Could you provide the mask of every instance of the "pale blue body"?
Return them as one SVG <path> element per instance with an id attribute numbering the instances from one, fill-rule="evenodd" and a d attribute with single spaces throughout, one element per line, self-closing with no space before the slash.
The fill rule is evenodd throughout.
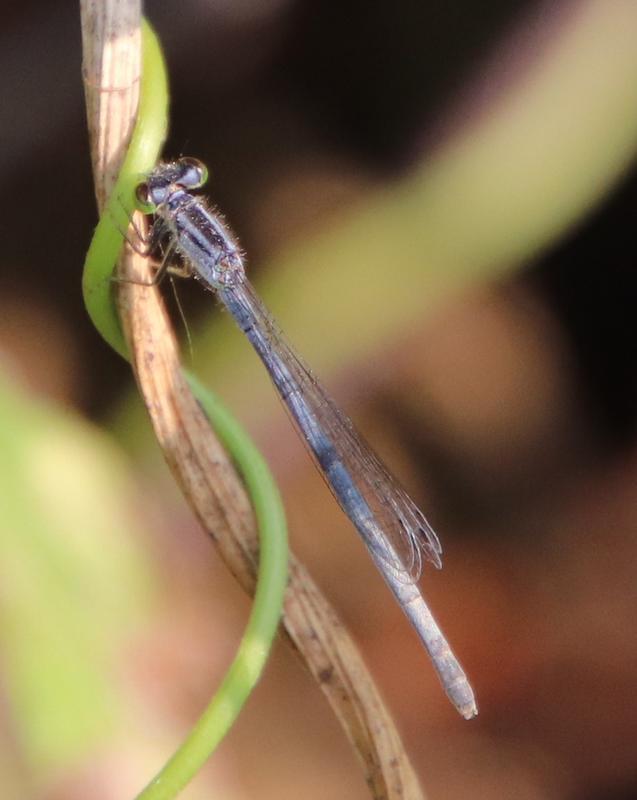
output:
<path id="1" fill-rule="evenodd" d="M 440 567 L 440 545 L 435 534 L 418 508 L 390 476 L 383 464 L 357 433 L 349 420 L 339 409 L 288 344 L 246 278 L 241 251 L 218 214 L 208 209 L 204 201 L 189 190 L 200 185 L 195 160 L 184 160 L 184 168 L 180 162 L 159 166 L 144 185 L 148 200 L 153 202 L 160 233 L 181 256 L 194 277 L 214 291 L 257 352 L 338 502 L 357 529 L 385 580 L 428 651 L 448 696 L 466 719 L 477 714 L 473 693 L 461 668 L 429 610 L 413 577 L 419 576 L 422 556 Z"/>

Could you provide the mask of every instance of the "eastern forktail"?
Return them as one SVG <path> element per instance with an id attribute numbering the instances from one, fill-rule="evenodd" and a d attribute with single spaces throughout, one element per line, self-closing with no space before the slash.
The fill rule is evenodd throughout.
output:
<path id="1" fill-rule="evenodd" d="M 431 613 L 417 585 L 424 558 L 440 568 L 441 546 L 435 533 L 419 509 L 319 383 L 288 343 L 246 277 L 243 255 L 225 223 L 195 191 L 207 181 L 207 169 L 197 159 L 183 158 L 175 162 L 161 164 L 138 186 L 137 196 L 140 209 L 155 216 L 150 238 L 151 249 L 164 242 L 165 252 L 155 280 L 168 268 L 175 253 L 181 257 L 185 271 L 215 293 L 254 347 L 336 499 L 358 531 L 383 577 L 426 648 L 447 694 L 460 713 L 468 719 L 478 714 L 474 695 L 463 671 Z"/>

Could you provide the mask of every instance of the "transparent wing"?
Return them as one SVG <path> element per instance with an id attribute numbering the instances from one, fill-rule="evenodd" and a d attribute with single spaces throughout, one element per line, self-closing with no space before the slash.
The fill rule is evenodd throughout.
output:
<path id="1" fill-rule="evenodd" d="M 340 460 L 349 473 L 356 487 L 373 513 L 378 528 L 390 544 L 390 548 L 378 551 L 383 559 L 390 559 L 392 568 L 409 580 L 417 580 L 420 576 L 424 560 L 432 562 L 437 568 L 441 567 L 441 546 L 437 536 L 421 511 L 356 429 L 350 419 L 343 413 L 289 344 L 250 284 L 247 280 L 240 285 L 219 292 L 221 299 L 249 337 L 272 374 L 272 363 L 283 364 L 282 368 L 289 374 L 290 386 L 301 393 L 308 411 L 329 438 Z M 346 508 L 328 479 L 331 491 L 347 513 Z M 283 390 L 278 386 L 282 398 L 288 406 Z M 259 337 L 258 346 L 254 340 L 254 329 Z M 316 462 L 317 458 L 309 444 L 310 452 Z M 294 420 L 297 427 L 303 432 L 298 420 Z M 308 443 L 307 436 L 303 433 L 303 439 Z"/>

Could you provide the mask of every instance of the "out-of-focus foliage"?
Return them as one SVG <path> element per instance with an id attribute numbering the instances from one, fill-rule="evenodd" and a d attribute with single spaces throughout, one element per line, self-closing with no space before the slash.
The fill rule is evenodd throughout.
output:
<path id="1" fill-rule="evenodd" d="M 0 556 L 2 571 L 0 598 L 0 625 L 5 703 L 21 758 L 12 765 L 29 786 L 46 785 L 51 776 L 98 749 L 129 716 L 117 677 L 115 653 L 143 621 L 151 583 L 147 561 L 138 550 L 137 521 L 134 509 L 135 488 L 128 465 L 109 439 L 75 415 L 33 398 L 3 376 L 0 381 Z"/>
<path id="2" fill-rule="evenodd" d="M 527 52 L 517 66 L 521 74 L 476 114 L 464 109 L 447 138 L 402 180 L 368 193 L 356 209 L 321 233 L 291 245 L 268 264 L 262 290 L 288 335 L 319 373 L 370 354 L 418 320 L 419 324 L 453 291 L 520 266 L 524 261 L 534 258 L 599 202 L 626 170 L 637 152 L 637 49 L 634 45 L 635 11 L 625 4 L 613 7 L 598 2 L 580 11 L 563 31 L 542 44 L 542 53 Z M 223 321 L 215 320 L 204 340 L 197 343 L 197 365 L 237 407 L 251 414 L 256 406 L 272 407 L 265 392 L 255 403 L 255 385 L 245 371 L 241 351 L 246 345 Z"/>

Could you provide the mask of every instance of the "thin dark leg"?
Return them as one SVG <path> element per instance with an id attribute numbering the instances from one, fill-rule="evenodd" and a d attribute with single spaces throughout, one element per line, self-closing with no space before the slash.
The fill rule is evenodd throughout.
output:
<path id="1" fill-rule="evenodd" d="M 151 281 L 140 281 L 112 276 L 111 281 L 118 283 L 125 283 L 146 286 L 152 286 L 159 285 L 168 272 L 174 273 L 173 269 L 170 265 L 170 260 L 174 254 L 175 250 L 175 244 L 170 242 L 163 256 Z"/>
<path id="2" fill-rule="evenodd" d="M 112 214 L 111 219 L 121 235 L 131 248 L 135 252 L 139 255 L 146 257 L 150 254 L 155 246 L 155 238 L 151 229 L 151 236 L 146 236 L 140 229 L 135 222 L 133 216 L 128 213 L 120 198 L 116 200 L 127 217 L 129 225 L 132 227 L 139 242 L 132 241 L 128 235 L 128 229 L 122 229 Z M 157 223 L 154 223 L 153 230 L 155 229 Z"/>

